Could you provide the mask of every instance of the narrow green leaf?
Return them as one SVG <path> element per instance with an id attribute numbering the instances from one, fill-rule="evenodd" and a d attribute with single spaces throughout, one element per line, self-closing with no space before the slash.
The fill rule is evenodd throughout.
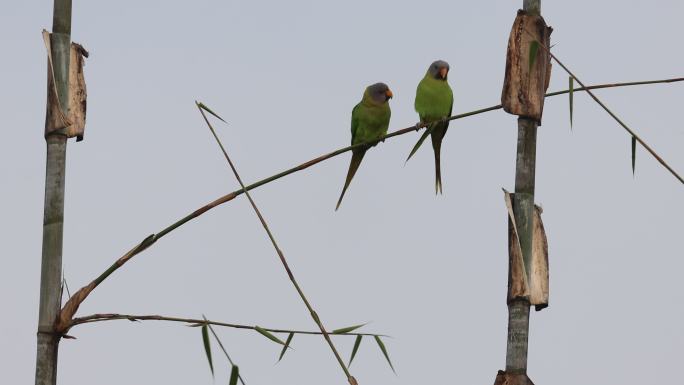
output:
<path id="1" fill-rule="evenodd" d="M 355 340 L 351 355 L 348 366 L 350 366 L 358 350 L 363 337 L 362 335 L 358 335 Z"/>
<path id="2" fill-rule="evenodd" d="M 231 371 L 229 383 L 229 385 L 237 385 L 237 383 L 239 376 L 239 369 L 237 365 L 233 365 Z"/>
<path id="3" fill-rule="evenodd" d="M 285 345 L 285 343 L 274 335 L 268 331 L 258 326 L 255 326 L 255 330 L 264 336 L 273 341 L 279 344 L 284 345 Z"/>
<path id="4" fill-rule="evenodd" d="M 279 357 L 278 362 L 280 362 L 284 355 L 287 350 L 288 349 L 292 339 L 293 339 L 294 333 L 290 333 L 287 338 Z"/>
<path id="5" fill-rule="evenodd" d="M 227 122 L 217 114 L 201 102 L 197 102 L 197 105 L 202 109 L 208 112 L 212 115 L 219 119 L 225 123 L 227 124 Z"/>
<path id="6" fill-rule="evenodd" d="M 574 84 L 574 79 L 571 75 L 569 78 L 569 112 L 571 129 L 572 131 L 573 121 L 573 104 Z"/>
<path id="7" fill-rule="evenodd" d="M 537 54 L 539 46 L 539 41 L 535 40 L 530 43 L 529 54 L 529 66 L 528 71 L 531 72 L 537 57 Z"/>
<path id="8" fill-rule="evenodd" d="M 390 359 L 386 348 L 379 336 L 375 335 L 375 339 L 377 343 L 388 363 L 394 373 L 396 374 L 396 372 Z"/>
<path id="9" fill-rule="evenodd" d="M 633 176 L 634 176 L 635 172 L 635 164 L 636 146 L 636 142 L 637 144 L 636 137 L 634 136 L 632 136 L 631 141 L 631 155 Z"/>
<path id="10" fill-rule="evenodd" d="M 210 340 L 209 340 L 207 324 L 204 324 L 201 329 L 203 343 L 205 351 L 209 364 L 211 370 L 212 376 L 214 376 L 214 372 L 213 363 L 210 344 Z"/>
<path id="11" fill-rule="evenodd" d="M 363 324 L 361 324 L 347 327 L 343 328 L 336 329 L 331 332 L 331 334 L 343 334 L 348 333 L 361 327 L 366 325 L 365 323 Z"/>

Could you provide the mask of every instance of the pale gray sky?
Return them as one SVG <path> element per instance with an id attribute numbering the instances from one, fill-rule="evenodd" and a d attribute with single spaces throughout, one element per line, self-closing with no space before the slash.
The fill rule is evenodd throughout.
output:
<path id="1" fill-rule="evenodd" d="M 348 143 L 350 112 L 366 85 L 383 80 L 393 89 L 391 130 L 416 123 L 412 97 L 428 64 L 437 58 L 450 61 L 455 114 L 499 103 L 508 33 L 520 1 L 350 1 L 314 1 L 74 2 L 73 37 L 92 53 L 86 67 L 89 97 L 85 142 L 69 144 L 68 157 L 64 270 L 72 291 L 88 282 L 138 241 L 237 186 L 192 102 L 201 99 L 231 123 L 219 131 L 246 182 L 256 180 Z M 338 213 L 333 211 L 350 158 L 347 154 L 254 191 L 254 197 L 268 219 L 304 290 L 330 329 L 371 320 L 366 330 L 393 335 L 386 343 L 399 376 L 392 374 L 373 342 L 365 339 L 351 369 L 361 384 L 488 384 L 504 366 L 506 333 L 507 223 L 501 187 L 513 190 L 517 118 L 499 111 L 453 122 L 443 145 L 444 196 L 434 197 L 432 152 L 426 146 L 405 167 L 402 163 L 418 135 L 405 135 L 370 150 Z M 543 205 L 550 250 L 551 305 L 531 319 L 529 375 L 538 384 L 612 384 L 677 383 L 681 378 L 684 314 L 684 290 L 681 234 L 684 227 L 684 187 L 642 150 L 638 149 L 636 178 L 630 172 L 630 137 L 586 95 L 576 95 L 574 131 L 570 132 L 567 97 L 548 99 L 538 142 L 537 202 Z M 315 329 L 245 198 L 240 198 L 208 213 L 166 237 L 103 283 L 80 308 L 79 315 L 101 312 L 144 313 L 208 318 L 271 327 Z M 0 384 L 25 384 L 33 382 L 41 244 L 45 153 L 43 136 L 46 61 L 40 30 L 51 26 L 52 1 L 16 1 L 3 7 L 0 28 L 5 55 L 0 66 L 0 97 L 5 135 L 0 150 L 3 189 L 0 251 L 5 264 L 0 282 L 3 303 Z M 543 2 L 543 14 L 552 27 L 554 52 L 588 84 L 683 76 L 684 3 L 679 0 L 639 1 Z M 120 321 L 73 328 L 76 338 L 61 343 L 58 379 L 60 384 L 212 384 L 198 330 L 175 324 Z M 280 347 L 255 333 L 223 328 L 219 333 L 249 385 L 346 383 L 323 339 L 298 336 L 282 362 L 274 366 Z M 601 91 L 596 93 L 679 171 L 684 173 L 683 83 Z M 568 76 L 554 65 L 550 90 L 566 88 Z M 217 352 L 217 383 L 227 383 L 227 368 Z M 334 340 L 347 359 L 354 339 L 338 337 Z"/>

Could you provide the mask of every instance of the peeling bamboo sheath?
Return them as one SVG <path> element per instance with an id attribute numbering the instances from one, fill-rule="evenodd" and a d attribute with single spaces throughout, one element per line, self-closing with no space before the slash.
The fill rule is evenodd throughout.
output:
<path id="1" fill-rule="evenodd" d="M 40 291 L 35 382 L 36 385 L 56 385 L 58 350 L 60 335 L 54 332 L 55 321 L 60 313 L 62 269 L 62 258 L 66 153 L 67 139 L 64 134 L 53 134 L 46 137 L 47 148 L 45 193 Z M 67 116 L 69 95 L 68 85 L 70 54 L 71 12 L 71 0 L 54 0 L 53 23 L 51 42 L 51 51 L 53 62 L 54 79 L 59 99 L 65 101 L 62 107 L 62 113 Z"/>

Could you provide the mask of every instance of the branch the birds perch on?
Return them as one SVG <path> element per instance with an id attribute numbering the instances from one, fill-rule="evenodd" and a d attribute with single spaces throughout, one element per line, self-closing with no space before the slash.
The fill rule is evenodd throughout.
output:
<path id="1" fill-rule="evenodd" d="M 416 124 L 390 133 L 375 141 L 344 147 L 305 162 L 296 166 L 246 186 L 242 189 L 237 190 L 223 196 L 199 208 L 155 234 L 150 235 L 118 259 L 107 269 L 87 285 L 76 291 L 63 307 L 60 313 L 55 332 L 62 335 L 73 324 L 73 318 L 80 305 L 97 286 L 136 255 L 140 253 L 174 230 L 210 210 L 232 200 L 243 193 L 259 187 L 296 172 L 300 171 L 358 147 L 377 143 L 393 137 L 402 135 L 425 128 L 426 124 Z M 680 78 L 646 81 L 602 84 L 574 89 L 573 92 L 589 92 L 594 89 L 615 88 L 620 87 L 653 84 L 681 82 L 684 78 Z M 503 107 L 500 104 L 456 115 L 444 120 L 456 120 L 500 109 Z M 639 142 L 671 172 L 682 180 L 666 163 L 639 138 Z M 569 93 L 570 89 L 545 94 L 545 98 Z"/>

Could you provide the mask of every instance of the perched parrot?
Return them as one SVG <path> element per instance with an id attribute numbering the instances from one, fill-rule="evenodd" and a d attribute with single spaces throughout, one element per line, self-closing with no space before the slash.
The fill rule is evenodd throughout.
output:
<path id="1" fill-rule="evenodd" d="M 452 90 L 447 81 L 448 72 L 450 68 L 448 62 L 439 60 L 432 63 L 428 69 L 424 77 L 420 82 L 417 89 L 414 107 L 420 118 L 421 123 L 428 123 L 451 116 L 453 101 L 453 95 Z M 434 148 L 436 181 L 435 183 L 436 193 L 442 193 L 442 188 L 440 158 L 441 143 L 446 133 L 449 123 L 449 121 L 429 124 L 425 131 L 408 156 L 407 161 L 411 158 L 428 136 L 431 135 L 433 150 Z"/>
<path id="2" fill-rule="evenodd" d="M 382 83 L 377 83 L 367 87 L 364 92 L 362 99 L 352 110 L 351 127 L 351 144 L 353 145 L 370 141 L 375 140 L 386 134 L 388 129 L 391 113 L 388 100 L 394 96 L 386 84 Z M 356 148 L 352 150 L 352 156 L 344 186 L 336 206 L 336 210 L 338 209 L 349 185 L 359 167 L 362 160 L 366 152 L 371 146 L 367 145 Z"/>

